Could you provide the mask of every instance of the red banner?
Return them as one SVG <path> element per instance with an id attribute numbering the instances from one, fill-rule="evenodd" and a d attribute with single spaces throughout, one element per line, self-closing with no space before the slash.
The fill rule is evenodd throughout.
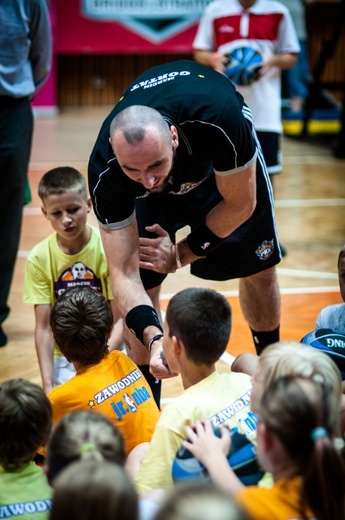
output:
<path id="1" fill-rule="evenodd" d="M 201 14 L 210 0 L 67 0 L 53 0 L 56 17 L 56 53 L 71 54 L 82 53 L 88 54 L 101 53 L 190 53 L 193 40 Z"/>

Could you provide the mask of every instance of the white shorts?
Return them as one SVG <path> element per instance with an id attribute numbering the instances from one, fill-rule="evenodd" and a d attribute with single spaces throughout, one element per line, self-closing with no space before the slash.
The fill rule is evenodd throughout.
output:
<path id="1" fill-rule="evenodd" d="M 54 357 L 53 380 L 53 388 L 71 379 L 76 373 L 76 371 L 72 363 L 71 363 L 63 356 Z"/>

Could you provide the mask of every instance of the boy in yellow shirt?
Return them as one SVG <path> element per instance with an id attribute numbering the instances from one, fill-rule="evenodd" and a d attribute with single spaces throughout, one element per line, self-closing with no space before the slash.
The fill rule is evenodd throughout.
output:
<path id="1" fill-rule="evenodd" d="M 227 425 L 232 428 L 236 427 L 254 441 L 256 433 L 256 418 L 250 409 L 251 379 L 247 374 L 217 371 L 215 365 L 226 349 L 231 329 L 231 309 L 225 297 L 214 290 L 201 288 L 187 288 L 174 295 L 168 305 L 164 327 L 163 351 L 170 370 L 181 375 L 184 392 L 171 403 L 164 407 L 145 457 L 135 477 L 135 483 L 140 494 L 153 489 L 168 489 L 173 487 L 172 466 L 175 455 L 182 442 L 186 438 L 185 427 L 207 417 L 211 419 L 214 426 Z"/>
<path id="2" fill-rule="evenodd" d="M 106 299 L 111 301 L 115 320 L 117 315 L 110 284 L 110 276 L 98 229 L 87 224 L 87 216 L 91 210 L 91 200 L 88 196 L 85 178 L 75 169 L 67 166 L 54 168 L 46 173 L 39 182 L 38 193 L 42 202 L 42 213 L 51 224 L 55 232 L 34 247 L 27 258 L 24 291 L 24 302 L 33 304 L 35 313 L 35 343 L 44 392 L 48 393 L 57 385 L 66 381 L 75 374 L 74 366 L 66 360 L 53 340 L 49 324 L 51 308 L 59 296 L 69 287 L 77 285 L 87 285 L 102 293 Z M 109 341 L 110 350 L 121 347 L 122 342 L 122 322 L 119 320 Z"/>

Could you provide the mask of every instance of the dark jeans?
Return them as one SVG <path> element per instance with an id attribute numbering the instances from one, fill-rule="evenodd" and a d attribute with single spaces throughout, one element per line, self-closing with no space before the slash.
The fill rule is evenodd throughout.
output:
<path id="1" fill-rule="evenodd" d="M 8 300 L 19 243 L 21 228 L 24 194 L 31 147 L 33 128 L 33 117 L 30 103 L 27 98 L 16 99 L 5 96 L 0 96 L 0 324 L 6 319 L 9 313 Z"/>

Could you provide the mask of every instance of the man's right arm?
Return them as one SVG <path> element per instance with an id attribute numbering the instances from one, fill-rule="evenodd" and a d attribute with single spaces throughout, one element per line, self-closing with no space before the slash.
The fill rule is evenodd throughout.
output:
<path id="1" fill-rule="evenodd" d="M 133 222 L 124 228 L 109 230 L 101 227 L 100 231 L 111 277 L 113 295 L 119 309 L 122 317 L 125 318 L 128 312 L 134 307 L 138 305 L 153 305 L 145 290 L 141 281 L 139 271 L 139 241 L 136 221 Z"/>
<path id="2" fill-rule="evenodd" d="M 51 306 L 50 304 L 45 304 L 43 305 L 35 305 L 34 309 L 35 311 L 35 345 L 41 374 L 43 389 L 47 395 L 53 388 L 53 376 L 54 354 L 54 342 L 49 323 L 50 318 Z"/>
<path id="3" fill-rule="evenodd" d="M 101 227 L 100 230 L 104 249 L 107 259 L 111 278 L 113 295 L 122 316 L 125 321 L 128 312 L 138 306 L 148 306 L 153 308 L 152 302 L 145 289 L 140 278 L 139 265 L 139 240 L 136 220 L 135 220 L 127 226 L 119 229 L 110 230 Z M 155 360 L 153 364 L 151 363 L 155 377 L 161 378 L 168 377 L 172 375 L 169 371 L 163 364 L 159 355 L 161 348 L 161 340 L 155 342 L 151 353 Z M 144 328 L 143 333 L 142 343 L 147 347 L 151 339 L 163 333 L 160 328 L 151 324 Z"/>

